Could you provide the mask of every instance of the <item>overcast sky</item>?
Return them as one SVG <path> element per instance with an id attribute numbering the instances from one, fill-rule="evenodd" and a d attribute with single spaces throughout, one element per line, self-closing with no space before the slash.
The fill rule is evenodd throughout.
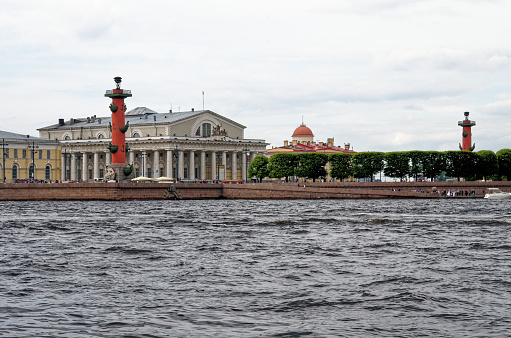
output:
<path id="1" fill-rule="evenodd" d="M 129 110 L 142 105 L 159 112 L 202 109 L 202 91 L 205 91 L 205 108 L 230 118 L 246 126 L 245 137 L 264 139 L 273 146 L 280 146 L 303 121 L 314 131 L 316 142 L 334 136 L 336 146 L 350 143 L 355 151 L 432 150 L 457 150 L 462 138 L 462 129 L 457 124 L 466 110 L 477 124 L 472 130 L 476 150 L 511 148 L 510 122 L 511 118 L 511 0 L 425 0 L 398 0 L 232 1 L 138 1 L 134 0 L 86 1 L 5 1 L 0 2 L 0 88 L 1 130 L 38 136 L 36 129 L 56 123 L 58 118 L 109 116 L 109 100 L 103 96 L 105 91 L 114 87 L 113 76 L 123 77 L 123 88 L 132 90 L 133 96 L 126 101 Z"/>

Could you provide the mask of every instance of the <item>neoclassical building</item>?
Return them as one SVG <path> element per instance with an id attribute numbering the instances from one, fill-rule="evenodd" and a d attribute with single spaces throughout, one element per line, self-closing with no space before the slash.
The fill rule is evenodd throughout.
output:
<path id="1" fill-rule="evenodd" d="M 292 141 L 285 140 L 283 147 L 277 147 L 267 150 L 267 156 L 279 153 L 299 153 L 306 152 L 329 153 L 356 153 L 350 147 L 350 143 L 345 143 L 343 147 L 334 145 L 334 138 L 327 138 L 327 142 L 314 142 L 314 135 L 311 129 L 303 123 L 295 129 L 292 135 Z"/>
<path id="2" fill-rule="evenodd" d="M 267 144 L 263 139 L 244 139 L 245 126 L 209 110 L 159 113 L 144 107 L 138 107 L 126 113 L 126 123 L 129 127 L 125 134 L 128 147 L 127 162 L 133 165 L 136 177 L 141 176 L 157 178 L 162 176 L 183 180 L 238 180 L 246 178 L 248 166 L 255 156 L 265 153 Z M 62 151 L 61 167 L 63 180 L 82 181 L 92 181 L 103 178 L 107 167 L 111 162 L 111 154 L 107 147 L 111 140 L 111 117 L 98 117 L 94 116 L 84 118 L 59 119 L 57 124 L 38 129 L 41 138 L 60 141 Z"/>
<path id="3" fill-rule="evenodd" d="M 61 179 L 60 175 L 61 151 L 59 142 L 55 140 L 51 140 L 4 131 L 0 131 L 0 147 L 2 147 L 2 157 L 0 165 L 0 169 L 1 175 L 4 175 L 0 182 L 14 182 L 17 180 L 34 180 L 53 181 Z"/>

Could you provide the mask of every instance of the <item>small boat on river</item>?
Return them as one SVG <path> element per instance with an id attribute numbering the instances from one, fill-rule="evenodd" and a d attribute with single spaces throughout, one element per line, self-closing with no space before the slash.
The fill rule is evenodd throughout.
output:
<path id="1" fill-rule="evenodd" d="M 488 188 L 487 192 L 484 197 L 486 199 L 495 199 L 499 200 L 504 199 L 511 199 L 511 193 L 507 193 L 502 191 L 498 188 Z"/>

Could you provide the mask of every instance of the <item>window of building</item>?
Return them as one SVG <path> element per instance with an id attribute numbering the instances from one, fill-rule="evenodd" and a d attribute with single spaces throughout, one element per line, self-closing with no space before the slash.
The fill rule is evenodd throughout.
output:
<path id="1" fill-rule="evenodd" d="M 205 137 L 210 137 L 211 135 L 211 124 L 209 123 L 204 123 L 202 126 L 202 136 Z"/>
<path id="2" fill-rule="evenodd" d="M 197 130 L 195 136 L 201 136 L 201 127 L 197 128 Z"/>
<path id="3" fill-rule="evenodd" d="M 136 138 L 140 137 L 140 134 L 138 132 L 134 132 L 136 133 L 133 133 L 132 137 Z"/>
<path id="4" fill-rule="evenodd" d="M 103 134 L 99 134 L 98 137 L 98 139 L 103 139 L 104 137 L 104 135 Z"/>
<path id="5" fill-rule="evenodd" d="M 13 165 L 12 168 L 12 178 L 13 180 L 18 178 L 18 169 L 17 165 Z"/>
<path id="6" fill-rule="evenodd" d="M 67 134 L 64 138 L 64 140 L 71 140 L 71 137 L 68 135 Z"/>
<path id="7" fill-rule="evenodd" d="M 25 159 L 26 157 L 26 149 L 23 149 L 22 152 L 22 158 Z"/>
<path id="8" fill-rule="evenodd" d="M 29 167 L 29 177 L 31 178 L 35 178 L 34 175 L 34 166 L 31 164 Z"/>
<path id="9" fill-rule="evenodd" d="M 46 166 L 45 169 L 45 180 L 50 180 L 51 178 L 51 168 L 50 166 Z"/>
<path id="10" fill-rule="evenodd" d="M 51 159 L 51 151 L 49 150 L 47 150 L 47 159 Z"/>
<path id="11" fill-rule="evenodd" d="M 39 159 L 42 159 L 43 155 L 42 157 L 43 154 L 43 151 L 41 150 L 39 150 Z"/>
<path id="12" fill-rule="evenodd" d="M 4 154 L 5 158 L 9 158 L 9 149 L 5 149 L 5 156 Z"/>
<path id="13" fill-rule="evenodd" d="M 100 168 L 99 171 L 100 178 L 103 178 L 104 176 L 104 169 L 102 168 Z"/>
<path id="14" fill-rule="evenodd" d="M 89 168 L 88 173 L 89 180 L 92 180 L 93 178 L 93 171 L 94 170 L 90 169 Z"/>
<path id="15" fill-rule="evenodd" d="M 137 168 L 135 170 L 135 177 L 139 177 L 140 175 L 140 170 L 141 169 Z"/>
<path id="16" fill-rule="evenodd" d="M 188 177 L 188 168 L 184 168 L 184 178 L 187 179 Z"/>
<path id="17" fill-rule="evenodd" d="M 13 156 L 14 154 L 14 158 L 18 158 L 18 149 L 13 149 L 13 154 L 14 152 Z"/>

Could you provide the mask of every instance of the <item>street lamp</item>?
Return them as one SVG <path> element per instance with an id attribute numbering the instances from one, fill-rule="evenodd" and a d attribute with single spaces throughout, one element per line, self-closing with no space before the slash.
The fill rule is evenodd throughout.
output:
<path id="1" fill-rule="evenodd" d="M 176 144 L 175 149 L 173 155 L 175 159 L 176 167 L 176 171 L 175 176 L 176 182 L 179 182 L 180 178 L 179 175 L 179 154 L 180 150 L 179 150 L 177 145 Z"/>
<path id="2" fill-rule="evenodd" d="M 5 144 L 5 139 L 2 139 L 2 145 L 3 161 L 3 182 L 4 184 L 6 180 L 5 171 L 5 156 L 6 158 L 5 146 L 9 145 L 6 142 Z"/>
<path id="3" fill-rule="evenodd" d="M 217 152 L 216 156 L 217 158 L 217 183 L 219 180 L 219 173 L 220 159 L 221 155 L 220 152 Z"/>
<path id="4" fill-rule="evenodd" d="M 35 179 L 35 149 L 38 148 L 39 148 L 39 146 L 35 146 L 35 141 L 32 141 L 32 146 L 29 145 L 29 148 L 31 148 L 32 164 L 32 177 L 29 178 Z M 30 169 L 29 171 L 29 177 L 30 175 Z"/>
<path id="5" fill-rule="evenodd" d="M 248 183 L 248 173 L 249 159 L 250 151 L 247 145 L 244 145 L 243 151 L 245 156 L 246 156 L 246 170 L 245 175 L 246 173 L 245 179 L 245 183 Z"/>
<path id="6" fill-rule="evenodd" d="M 81 181 L 83 176 L 82 174 L 81 161 L 83 156 L 85 156 L 80 153 L 76 154 L 77 164 L 77 172 L 78 170 L 77 177 L 77 181 L 79 182 Z M 82 169 L 85 170 L 85 168 Z"/>

